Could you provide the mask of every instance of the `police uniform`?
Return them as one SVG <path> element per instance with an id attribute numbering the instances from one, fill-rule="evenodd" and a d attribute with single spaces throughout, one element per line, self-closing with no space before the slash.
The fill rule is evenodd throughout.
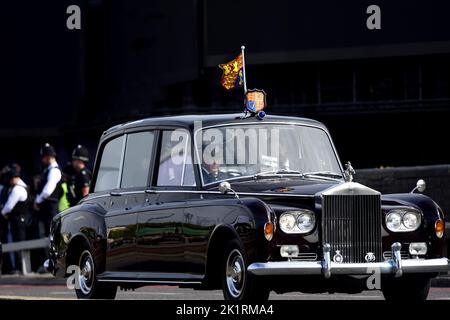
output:
<path id="1" fill-rule="evenodd" d="M 48 236 L 51 220 L 58 212 L 58 203 L 63 194 L 63 191 L 61 186 L 62 182 L 62 173 L 56 160 L 45 168 L 41 176 L 38 192 L 35 202 L 38 206 L 40 210 L 35 213 L 40 221 L 44 222 L 45 228 L 45 235 Z M 53 147 L 47 144 L 41 149 L 41 157 L 49 156 L 56 157 L 56 153 Z"/>
<path id="2" fill-rule="evenodd" d="M 83 197 L 83 189 L 90 186 L 92 175 L 91 171 L 85 167 L 79 171 L 73 169 L 73 172 L 70 176 L 69 183 L 69 188 L 68 192 L 67 197 L 71 206 L 76 205 Z M 89 155 L 88 150 L 84 147 L 79 144 L 72 154 L 72 160 L 78 160 L 82 161 L 86 164 L 89 160 Z"/>
<path id="3" fill-rule="evenodd" d="M 1 211 L 1 215 L 5 222 L 9 222 L 9 228 L 13 242 L 23 241 L 26 240 L 26 224 L 29 206 L 29 197 L 27 185 L 20 179 L 20 171 L 12 170 L 7 174 L 9 181 L 13 178 L 19 178 L 17 183 L 9 188 L 8 197 Z M 19 252 L 15 252 L 15 270 L 19 271 L 21 268 L 21 257 Z"/>
<path id="4" fill-rule="evenodd" d="M 87 169 L 83 169 L 79 172 L 78 172 L 71 176 L 69 188 L 68 199 L 71 206 L 75 205 L 83 198 L 82 189 L 86 187 L 89 187 L 92 176 L 91 172 Z"/>

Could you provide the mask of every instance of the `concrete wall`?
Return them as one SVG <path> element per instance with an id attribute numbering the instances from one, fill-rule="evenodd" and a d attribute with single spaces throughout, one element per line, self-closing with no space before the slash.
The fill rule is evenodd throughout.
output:
<path id="1" fill-rule="evenodd" d="M 410 192 L 414 187 L 418 179 L 425 179 L 427 186 L 424 194 L 430 197 L 440 205 L 446 215 L 445 217 L 447 222 L 450 222 L 450 165 L 435 165 L 431 166 L 402 167 L 388 168 L 366 169 L 358 170 L 354 180 L 377 190 L 383 193 L 399 193 Z"/>

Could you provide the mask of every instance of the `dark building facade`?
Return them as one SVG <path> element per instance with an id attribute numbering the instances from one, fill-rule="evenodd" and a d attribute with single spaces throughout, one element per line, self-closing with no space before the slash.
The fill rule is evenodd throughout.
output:
<path id="1" fill-rule="evenodd" d="M 202 0 L 164 1 L 83 0 L 55 0 L 43 2 L 26 1 L 5 3 L 1 21 L 5 28 L 4 47 L 1 54 L 3 66 L 0 141 L 5 148 L 0 157 L 0 164 L 18 161 L 31 171 L 38 169 L 37 152 L 40 144 L 47 141 L 55 144 L 64 162 L 71 149 L 79 143 L 87 144 L 93 153 L 102 130 L 116 123 L 149 116 L 222 112 L 236 112 L 242 108 L 243 94 L 241 89 L 227 92 L 219 85 L 220 71 L 216 64 L 228 61 L 238 54 L 242 44 L 246 45 L 247 78 L 249 88 L 260 88 L 268 92 L 268 113 L 311 117 L 323 121 L 329 127 L 343 161 L 351 160 L 355 167 L 403 166 L 441 164 L 450 164 L 450 156 L 445 151 L 445 139 L 450 136 L 446 126 L 450 115 L 450 38 L 448 21 L 449 3 L 442 1 L 361 1 L 357 4 L 327 0 L 308 2 L 289 0 L 272 1 Z M 75 3 L 81 7 L 82 30 L 67 30 L 66 25 L 66 7 Z M 381 30 L 370 30 L 366 27 L 367 7 L 375 3 L 381 8 Z"/>

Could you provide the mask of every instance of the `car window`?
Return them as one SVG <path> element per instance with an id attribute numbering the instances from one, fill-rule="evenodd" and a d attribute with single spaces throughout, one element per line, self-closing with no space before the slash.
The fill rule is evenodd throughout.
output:
<path id="1" fill-rule="evenodd" d="M 124 139 L 123 135 L 108 142 L 104 148 L 103 151 L 97 177 L 94 191 L 97 192 L 114 189 L 118 187 L 119 183 L 120 170 L 121 164 Z"/>
<path id="2" fill-rule="evenodd" d="M 195 186 L 195 178 L 191 155 L 191 146 L 189 133 L 184 130 L 175 130 L 171 131 L 163 131 L 162 136 L 161 148 L 158 173 L 157 186 Z"/>
<path id="3" fill-rule="evenodd" d="M 150 131 L 142 132 L 128 134 L 127 137 L 125 155 L 123 166 L 123 171 L 122 175 L 121 188 L 143 187 L 147 186 L 148 178 L 149 174 L 151 157 L 153 152 L 154 133 Z"/>
<path id="4" fill-rule="evenodd" d="M 210 127 L 200 131 L 196 134 L 201 134 L 196 141 L 201 164 L 200 168 L 204 184 L 209 184 L 242 177 L 263 176 L 269 177 L 285 172 L 289 174 L 323 173 L 341 177 L 341 168 L 332 144 L 326 131 L 320 128 L 291 124 L 258 122 L 223 126 Z"/>

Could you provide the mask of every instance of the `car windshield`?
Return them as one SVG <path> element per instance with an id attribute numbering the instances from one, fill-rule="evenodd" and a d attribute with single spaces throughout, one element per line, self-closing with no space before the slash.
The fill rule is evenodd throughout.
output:
<path id="1" fill-rule="evenodd" d="M 283 175 L 298 176 L 304 177 L 311 176 L 327 178 L 342 178 L 342 171 L 328 135 L 323 129 L 303 125 L 287 124 L 263 123 L 259 124 L 246 124 L 210 127 L 197 131 L 195 138 L 196 139 L 197 155 L 200 160 L 202 178 L 204 184 L 243 177 L 249 177 L 260 178 Z"/>

